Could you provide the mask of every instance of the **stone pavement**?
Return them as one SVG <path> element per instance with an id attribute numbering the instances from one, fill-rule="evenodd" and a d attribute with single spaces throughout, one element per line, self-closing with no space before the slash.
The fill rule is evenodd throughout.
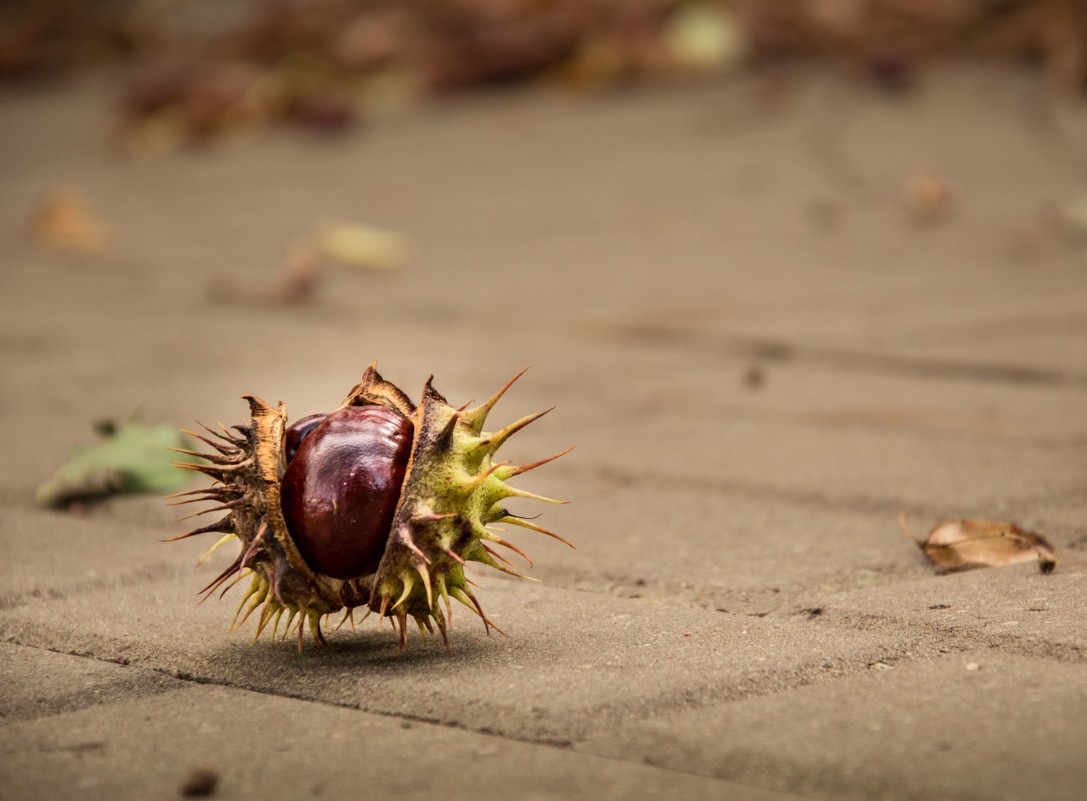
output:
<path id="1" fill-rule="evenodd" d="M 586 99 L 532 92 L 431 106 L 336 144 L 275 132 L 251 143 L 133 163 L 107 151 L 104 94 L 94 86 L 6 92 L 0 119 L 0 338 L 3 362 L 0 431 L 12 457 L 0 464 L 0 799 L 172 798 L 194 765 L 214 767 L 221 799 L 359 795 L 393 798 L 1081 799 L 1087 772 L 1087 249 L 1055 230 L 1052 209 L 1086 190 L 1087 107 L 1044 95 L 1029 74 L 943 68 L 916 95 L 891 101 L 834 75 L 754 77 L 686 90 Z M 578 550 L 520 531 L 542 585 L 483 574 L 482 603 L 510 637 L 488 636 L 465 609 L 456 617 L 450 654 L 413 636 L 400 656 L 388 626 L 333 631 L 328 652 L 227 631 L 236 600 L 195 605 L 195 594 L 232 556 L 192 567 L 209 542 L 158 543 L 183 529 L 157 498 L 118 498 L 77 515 L 35 508 L 33 489 L 91 435 L 93 421 L 136 414 L 145 422 L 244 421 L 243 392 L 286 402 L 294 417 L 331 407 L 376 357 L 385 376 L 416 394 L 429 373 L 454 404 L 484 397 L 525 365 L 533 366 L 494 412 L 508 421 L 556 403 L 560 408 L 510 442 L 509 458 L 530 460 L 576 443 L 575 453 L 519 481 L 521 486 L 575 503 L 546 509 L 541 523 L 573 539 Z M 393 274 L 329 272 L 310 305 L 282 308 L 213 298 L 217 286 L 256 291 L 272 282 L 286 248 L 324 218 L 350 218 L 404 233 L 410 261 Z M 1050 537 L 1061 561 L 1052 576 L 1026 565 L 938 577 L 895 524 L 902 509 L 919 531 L 949 517 L 1007 518 Z M 102 259 L 65 256 L 34 249 L 22 227 L 37 194 L 59 182 L 79 185 L 117 229 L 118 252 Z M 899 186 L 919 169 L 942 173 L 960 192 L 953 218 L 920 226 L 902 211 Z"/>

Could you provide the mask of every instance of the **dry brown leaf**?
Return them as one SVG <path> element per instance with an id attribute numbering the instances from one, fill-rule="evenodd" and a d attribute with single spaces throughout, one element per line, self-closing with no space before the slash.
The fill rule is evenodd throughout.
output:
<path id="1" fill-rule="evenodd" d="M 937 525 L 923 541 L 908 526 L 903 512 L 899 517 L 899 523 L 904 533 L 916 542 L 926 556 L 942 571 L 949 572 L 981 567 L 994 567 L 1036 561 L 1043 573 L 1051 573 L 1056 566 L 1055 547 L 1041 535 L 1023 530 L 1013 523 L 965 519 L 945 521 Z"/>
<path id="2" fill-rule="evenodd" d="M 321 260 L 311 248 L 304 246 L 296 246 L 288 250 L 283 267 L 277 280 L 268 293 L 268 299 L 284 305 L 296 305 L 311 300 L 321 277 Z"/>
<path id="3" fill-rule="evenodd" d="M 287 249 L 282 267 L 275 281 L 267 287 L 253 288 L 238 285 L 226 280 L 214 281 L 208 288 L 208 299 L 214 302 L 235 305 L 278 306 L 297 306 L 313 301 L 318 287 L 324 277 L 324 261 L 310 244 L 303 243 L 293 245 Z"/>
<path id="4" fill-rule="evenodd" d="M 83 193 L 71 186 L 60 186 L 49 191 L 39 202 L 31 214 L 29 222 L 31 235 L 38 244 L 53 249 L 76 253 L 95 254 L 106 254 L 112 249 L 113 239 L 112 229 L 91 207 Z"/>
<path id="5" fill-rule="evenodd" d="M 1087 10 L 1081 0 L 1045 0 L 1034 5 L 1035 21 L 1035 36 L 1042 52 L 1045 71 L 1050 82 L 1057 87 L 1073 91 L 1083 90 L 1087 74 Z"/>
<path id="6" fill-rule="evenodd" d="M 631 71 L 631 57 L 626 44 L 616 36 L 606 34 L 591 35 L 581 42 L 571 56 L 556 68 L 553 74 L 555 78 L 569 87 L 579 90 L 595 90 L 615 85 L 628 78 Z"/>
<path id="7" fill-rule="evenodd" d="M 274 283 L 265 288 L 241 287 L 229 281 L 214 281 L 208 288 L 208 298 L 215 303 L 296 306 L 313 301 L 319 284 L 324 280 L 327 267 L 334 264 L 374 271 L 385 271 L 399 268 L 406 257 L 403 237 L 398 234 L 355 223 L 341 222 L 328 222 L 317 225 L 307 239 L 288 247 L 282 267 Z"/>
<path id="8" fill-rule="evenodd" d="M 948 181 L 938 174 L 930 172 L 917 172 L 908 177 L 901 187 L 901 199 L 905 210 L 916 220 L 922 222 L 930 222 L 946 218 L 955 210 L 957 201 L 955 189 Z"/>

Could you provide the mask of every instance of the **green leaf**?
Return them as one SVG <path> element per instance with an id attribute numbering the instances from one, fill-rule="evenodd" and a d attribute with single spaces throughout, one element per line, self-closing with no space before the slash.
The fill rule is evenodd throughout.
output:
<path id="1" fill-rule="evenodd" d="M 41 505 L 60 506 L 73 500 L 97 498 L 119 493 L 167 493 L 184 488 L 190 477 L 187 472 L 174 466 L 174 461 L 194 462 L 194 457 L 172 452 L 170 448 L 187 448 L 191 445 L 178 430 L 168 425 L 151 426 L 130 422 L 95 447 L 77 448 L 71 460 L 37 489 L 36 498 Z"/>

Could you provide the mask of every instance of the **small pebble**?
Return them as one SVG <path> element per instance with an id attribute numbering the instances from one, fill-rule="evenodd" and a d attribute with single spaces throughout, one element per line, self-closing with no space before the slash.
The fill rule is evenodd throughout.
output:
<path id="1" fill-rule="evenodd" d="M 763 368 L 757 364 L 752 364 L 746 370 L 743 375 L 743 382 L 746 387 L 751 390 L 756 390 L 762 388 L 766 382 L 766 377 Z"/>
<path id="2" fill-rule="evenodd" d="M 185 797 L 207 797 L 214 794 L 219 780 L 219 774 L 215 769 L 209 766 L 196 766 L 191 769 L 179 788 L 179 793 Z"/>

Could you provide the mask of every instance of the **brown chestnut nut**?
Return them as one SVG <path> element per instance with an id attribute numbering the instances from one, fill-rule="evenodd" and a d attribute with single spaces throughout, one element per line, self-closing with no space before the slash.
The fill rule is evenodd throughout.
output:
<path id="1" fill-rule="evenodd" d="M 303 417 L 288 427 L 285 432 L 284 456 L 287 463 L 293 460 L 304 439 L 327 417 L 327 413 L 317 413 Z"/>
<path id="2" fill-rule="evenodd" d="M 296 453 L 289 461 L 281 486 L 282 509 L 288 529 L 307 563 L 321 573 L 339 579 L 352 579 L 375 572 L 387 542 L 411 447 L 413 426 L 410 420 L 398 412 L 378 406 L 345 407 L 317 421 L 307 417 L 297 425 L 310 422 Z"/>

